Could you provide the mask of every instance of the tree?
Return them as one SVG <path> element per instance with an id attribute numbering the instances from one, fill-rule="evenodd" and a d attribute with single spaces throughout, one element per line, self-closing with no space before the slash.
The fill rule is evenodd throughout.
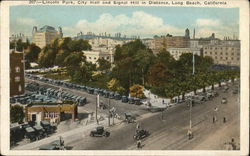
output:
<path id="1" fill-rule="evenodd" d="M 144 92 L 143 94 L 144 87 L 140 85 L 136 84 L 130 87 L 130 95 L 133 97 L 139 98 L 143 98 L 144 96 Z"/>
<path id="2" fill-rule="evenodd" d="M 118 80 L 114 78 L 112 79 L 108 82 L 107 81 L 107 86 L 109 90 L 117 92 L 121 94 L 124 94 L 125 93 L 125 89 L 121 86 L 119 80 Z"/>
<path id="3" fill-rule="evenodd" d="M 168 69 L 163 63 L 159 62 L 156 63 L 149 68 L 148 75 L 148 81 L 150 85 L 155 86 L 160 86 L 165 84 L 171 80 L 172 76 Z"/>
<path id="4" fill-rule="evenodd" d="M 97 62 L 98 62 L 99 65 L 98 70 L 105 71 L 109 70 L 111 67 L 111 63 L 103 58 L 99 58 Z"/>
<path id="5" fill-rule="evenodd" d="M 10 119 L 11 123 L 15 123 L 17 122 L 19 123 L 23 123 L 23 120 L 25 116 L 24 114 L 23 107 L 18 105 L 13 105 L 15 106 L 11 106 L 10 109 Z"/>
<path id="6" fill-rule="evenodd" d="M 41 49 L 33 43 L 29 45 L 25 51 L 25 59 L 29 61 L 30 62 L 37 62 L 38 60 L 39 53 L 41 52 Z"/>

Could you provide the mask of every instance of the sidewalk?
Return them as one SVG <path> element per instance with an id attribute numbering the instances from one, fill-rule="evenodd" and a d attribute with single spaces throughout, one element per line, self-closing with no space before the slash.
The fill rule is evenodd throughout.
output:
<path id="1" fill-rule="evenodd" d="M 45 144 L 48 144 L 52 142 L 53 141 L 58 140 L 59 136 L 63 137 L 64 141 L 65 141 L 71 137 L 72 135 L 79 134 L 83 136 L 88 135 L 89 135 L 89 132 L 95 128 L 97 125 L 98 127 L 97 123 L 92 121 L 92 122 L 87 125 L 83 124 L 79 128 L 73 129 L 69 131 L 64 132 L 53 135 L 47 138 L 42 139 L 38 141 L 32 142 L 25 145 L 19 146 L 16 147 L 11 150 L 24 150 L 39 149 L 39 147 Z M 108 123 L 108 119 L 103 119 L 105 120 L 99 121 L 99 125 L 106 127 L 107 127 Z"/>

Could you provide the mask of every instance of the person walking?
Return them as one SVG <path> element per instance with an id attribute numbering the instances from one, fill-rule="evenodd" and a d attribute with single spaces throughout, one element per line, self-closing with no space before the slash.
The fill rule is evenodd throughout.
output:
<path id="1" fill-rule="evenodd" d="M 192 131 L 190 130 L 188 130 L 187 136 L 188 134 L 188 138 L 190 141 L 193 137 Z"/>
<path id="2" fill-rule="evenodd" d="M 226 123 L 226 117 L 223 117 L 223 123 Z"/>
<path id="3" fill-rule="evenodd" d="M 137 142 L 137 149 L 141 149 L 142 148 L 141 143 L 141 141 L 140 138 Z"/>

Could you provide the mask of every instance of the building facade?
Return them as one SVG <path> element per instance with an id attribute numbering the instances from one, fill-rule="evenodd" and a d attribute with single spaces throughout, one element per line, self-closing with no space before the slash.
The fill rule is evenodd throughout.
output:
<path id="1" fill-rule="evenodd" d="M 65 119 L 70 118 L 74 121 L 77 117 L 78 112 L 77 108 L 77 104 L 75 104 L 72 100 L 71 102 L 67 101 L 69 102 L 59 103 L 32 103 L 26 106 L 25 109 L 25 118 L 27 122 L 29 121 L 33 121 L 37 123 L 38 124 L 40 124 L 40 121 L 44 121 L 44 120 L 48 121 L 52 123 L 61 123 L 59 122 Z"/>
<path id="2" fill-rule="evenodd" d="M 59 26 L 58 31 L 53 27 L 45 25 L 46 26 L 42 27 L 38 31 L 36 25 L 34 28 L 33 26 L 32 38 L 32 42 L 36 44 L 38 47 L 42 48 L 51 43 L 51 41 L 57 38 L 61 38 L 63 37 L 62 28 L 60 27 Z"/>
<path id="3" fill-rule="evenodd" d="M 199 48 L 168 48 L 167 51 L 173 56 L 175 60 L 178 60 L 182 54 L 189 53 L 196 54 L 194 55 L 202 56 L 202 50 Z"/>
<path id="4" fill-rule="evenodd" d="M 240 66 L 240 41 L 238 40 L 222 40 L 215 43 L 206 45 L 203 46 L 203 52 L 204 56 L 209 56 L 213 58 L 215 64 L 219 64 L 236 66 Z"/>
<path id="5" fill-rule="evenodd" d="M 89 51 L 83 51 L 84 55 L 85 55 L 86 59 L 87 62 L 91 62 L 93 64 L 98 64 L 98 59 L 104 59 L 110 62 L 111 63 L 115 62 L 114 61 L 114 49 L 108 49 L 104 48 L 106 49 L 97 49 Z"/>
<path id="6" fill-rule="evenodd" d="M 22 52 L 19 52 L 13 49 L 11 49 L 10 52 L 10 96 L 12 96 L 24 94 L 24 60 L 24 56 Z"/>

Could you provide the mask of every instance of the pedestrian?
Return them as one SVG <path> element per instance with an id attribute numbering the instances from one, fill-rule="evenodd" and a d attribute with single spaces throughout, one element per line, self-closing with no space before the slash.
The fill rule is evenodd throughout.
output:
<path id="1" fill-rule="evenodd" d="M 226 117 L 223 117 L 223 123 L 226 123 Z"/>
<path id="2" fill-rule="evenodd" d="M 190 130 L 188 130 L 187 135 L 189 140 L 191 140 L 193 137 L 192 131 Z"/>
<path id="3" fill-rule="evenodd" d="M 215 117 L 213 115 L 213 123 L 215 123 Z"/>
<path id="4" fill-rule="evenodd" d="M 138 140 L 137 143 L 137 149 L 140 149 L 142 147 L 141 144 L 141 140 Z"/>
<path id="5" fill-rule="evenodd" d="M 233 150 L 236 150 L 236 144 L 234 138 L 232 138 L 231 141 L 231 143 Z"/>
<path id="6" fill-rule="evenodd" d="M 137 123 L 136 128 L 138 131 L 140 128 L 140 123 Z"/>

